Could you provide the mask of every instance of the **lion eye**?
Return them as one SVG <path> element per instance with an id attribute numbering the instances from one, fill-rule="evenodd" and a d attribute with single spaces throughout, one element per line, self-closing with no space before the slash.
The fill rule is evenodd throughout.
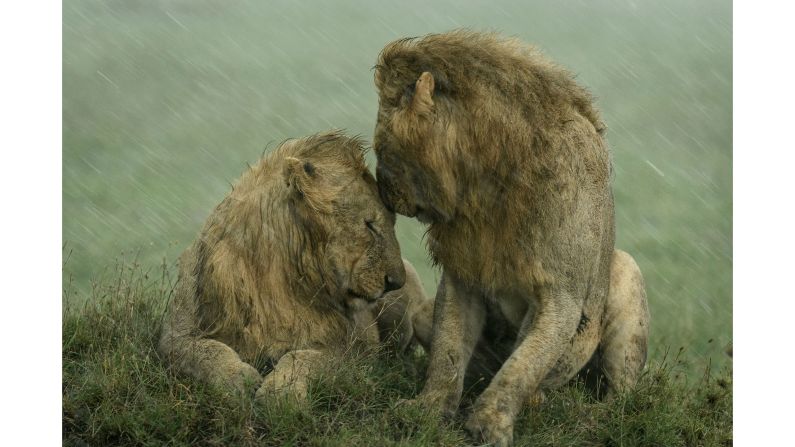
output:
<path id="1" fill-rule="evenodd" d="M 367 226 L 368 230 L 377 235 L 378 233 L 374 225 L 374 221 L 372 220 L 367 220 L 366 218 L 365 222 L 366 226 Z"/>

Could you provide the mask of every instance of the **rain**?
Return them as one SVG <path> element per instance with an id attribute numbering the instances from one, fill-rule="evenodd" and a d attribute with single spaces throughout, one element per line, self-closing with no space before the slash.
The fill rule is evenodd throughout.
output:
<path id="1" fill-rule="evenodd" d="M 532 43 L 557 62 L 571 70 L 594 95 L 608 127 L 607 136 L 613 157 L 618 247 L 634 255 L 644 274 L 652 313 L 651 358 L 685 347 L 695 370 L 730 361 L 725 352 L 732 339 L 732 18 L 730 1 L 573 1 L 569 2 L 483 1 L 345 1 L 325 2 L 188 0 L 159 2 L 76 0 L 63 3 L 63 193 L 64 287 L 79 301 L 117 260 L 135 257 L 143 266 L 172 265 L 199 230 L 203 222 L 243 170 L 283 140 L 337 127 L 371 141 L 377 107 L 372 68 L 381 47 L 395 39 L 464 27 L 497 31 Z M 424 227 L 413 219 L 399 218 L 397 229 L 403 255 L 417 267 L 428 293 L 434 293 L 440 273 L 430 263 L 424 243 Z"/>

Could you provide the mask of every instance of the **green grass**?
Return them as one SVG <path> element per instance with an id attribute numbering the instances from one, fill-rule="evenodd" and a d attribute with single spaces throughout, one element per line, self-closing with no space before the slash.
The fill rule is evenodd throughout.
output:
<path id="1" fill-rule="evenodd" d="M 589 402 L 575 387 L 562 390 L 540 411 L 528 415 L 520 439 L 549 443 L 630 445 L 641 436 L 708 445 L 731 434 L 726 401 L 709 417 L 709 398 L 699 387 L 718 392 L 714 382 L 698 382 L 707 367 L 722 372 L 732 364 L 725 352 L 732 339 L 732 18 L 730 1 L 594 2 L 452 1 L 386 2 L 355 0 L 329 2 L 168 0 L 162 2 L 75 0 L 63 4 L 63 239 L 65 244 L 64 297 L 64 439 L 85 438 L 91 444 L 200 440 L 204 444 L 230 444 L 275 433 L 277 425 L 306 445 L 329 430 L 337 437 L 378 436 L 401 439 L 393 433 L 379 433 L 384 425 L 417 431 L 416 444 L 425 436 L 455 444 L 461 434 L 457 427 L 435 431 L 410 416 L 364 399 L 337 413 L 314 406 L 304 417 L 312 428 L 297 431 L 286 415 L 283 427 L 277 416 L 225 398 L 190 381 L 173 379 L 151 355 L 151 339 L 168 287 L 152 285 L 132 301 L 107 302 L 110 295 L 118 299 L 116 261 L 133 255 L 143 267 L 167 264 L 166 274 L 174 275 L 173 262 L 196 235 L 204 220 L 246 166 L 281 140 L 336 127 L 371 139 L 377 105 L 371 68 L 382 45 L 396 38 L 461 27 L 497 30 L 538 45 L 546 54 L 577 73 L 579 81 L 594 92 L 609 128 L 608 138 L 614 155 L 617 245 L 635 256 L 645 276 L 651 311 L 650 372 L 637 396 L 623 405 L 636 413 L 622 413 L 617 406 Z M 414 394 L 420 375 L 379 359 L 370 372 L 345 369 L 356 379 L 362 373 L 373 380 L 365 392 L 389 402 Z M 411 219 L 399 218 L 397 229 L 403 255 L 416 265 L 428 293 L 434 293 L 439 273 L 431 267 L 422 241 L 423 227 Z M 651 409 L 641 411 L 643 399 L 659 399 Z M 679 364 L 664 356 L 683 348 Z M 405 375 L 407 382 L 378 379 Z M 154 281 L 135 276 L 142 286 Z M 706 441 L 692 441 L 702 431 Z"/>
<path id="2" fill-rule="evenodd" d="M 274 399 L 256 404 L 251 397 L 230 394 L 174 374 L 163 366 L 155 351 L 158 325 L 173 282 L 166 267 L 147 272 L 134 263 L 118 265 L 103 283 L 95 286 L 90 300 L 63 310 L 63 437 L 65 445 L 210 445 L 305 446 L 471 445 L 460 420 L 443 421 L 400 400 L 413 397 L 422 387 L 426 358 L 420 350 L 404 360 L 376 351 L 340 359 L 317 376 L 310 384 L 309 404 L 302 406 Z M 653 361 L 634 392 L 611 402 L 596 401 L 579 382 L 551 393 L 542 408 L 525 410 L 516 423 L 515 444 L 541 446 L 732 445 L 732 393 L 731 370 L 726 368 L 690 381 L 680 360 L 675 355 Z"/>

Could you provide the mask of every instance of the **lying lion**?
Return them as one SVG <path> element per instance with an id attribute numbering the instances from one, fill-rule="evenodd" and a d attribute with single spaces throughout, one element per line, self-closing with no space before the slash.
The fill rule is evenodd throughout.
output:
<path id="1" fill-rule="evenodd" d="M 305 397 L 307 373 L 329 356 L 338 355 L 353 344 L 373 346 L 391 335 L 400 349 L 415 341 L 428 347 L 433 304 L 424 293 L 414 268 L 402 259 L 394 231 L 395 216 L 380 201 L 375 180 L 366 168 L 360 141 L 333 132 L 285 142 L 242 175 L 228 196 L 213 211 L 196 240 L 181 256 L 175 294 L 164 321 L 158 351 L 177 371 L 205 381 L 247 391 L 259 388 L 256 395 L 279 390 Z M 263 379 L 259 371 L 275 363 L 274 369 Z"/>

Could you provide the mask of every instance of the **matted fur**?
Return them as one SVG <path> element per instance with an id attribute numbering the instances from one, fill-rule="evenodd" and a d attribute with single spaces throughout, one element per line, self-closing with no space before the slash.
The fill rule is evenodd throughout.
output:
<path id="1" fill-rule="evenodd" d="M 610 155 L 603 135 L 605 128 L 590 94 L 573 80 L 573 76 L 518 40 L 461 30 L 392 42 L 382 50 L 375 68 L 375 83 L 379 93 L 379 110 L 374 140 L 379 188 L 385 204 L 397 212 L 429 223 L 427 242 L 432 257 L 444 269 L 437 297 L 428 379 L 420 398 L 452 414 L 459 404 L 465 371 L 477 371 L 484 357 L 496 361 L 498 371 L 477 401 L 467 426 L 472 433 L 500 446 L 511 442 L 514 416 L 541 388 L 559 386 L 576 374 L 598 349 L 631 364 L 602 369 L 614 391 L 633 384 L 645 361 L 648 315 L 641 275 L 630 255 L 614 251 L 614 221 Z M 611 303 L 621 302 L 628 312 L 606 312 Z M 628 272 L 611 285 L 611 263 L 614 269 Z M 607 296 L 612 286 L 630 296 Z"/>
<path id="2" fill-rule="evenodd" d="M 310 363 L 322 361 L 323 355 L 335 355 L 357 342 L 368 344 L 379 343 L 379 332 L 398 332 L 398 341 L 405 346 L 413 338 L 427 342 L 430 330 L 429 317 L 417 314 L 431 311 L 414 269 L 402 260 L 394 233 L 394 215 L 385 209 L 378 196 L 375 180 L 365 166 L 361 141 L 332 132 L 283 143 L 243 174 L 227 197 L 213 211 L 197 238 L 180 259 L 180 274 L 164 323 L 158 350 L 180 372 L 208 381 L 245 390 L 254 389 L 262 380 L 259 371 L 277 364 L 262 387 L 285 388 L 284 376 L 298 380 L 289 384 L 297 395 L 305 393 L 305 377 Z M 419 327 L 413 324 L 416 315 Z"/>

